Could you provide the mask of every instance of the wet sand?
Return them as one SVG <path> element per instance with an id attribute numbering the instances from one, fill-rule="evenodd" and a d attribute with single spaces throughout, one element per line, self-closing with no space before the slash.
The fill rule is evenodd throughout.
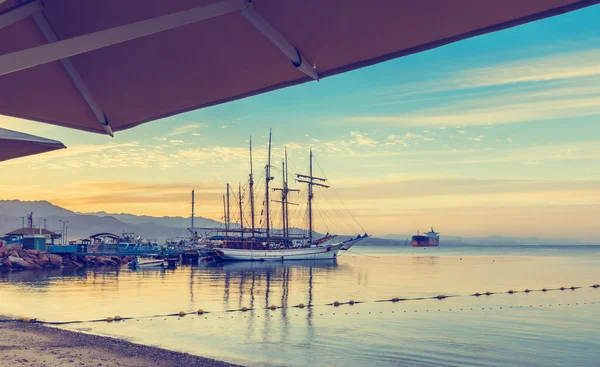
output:
<path id="1" fill-rule="evenodd" d="M 38 324 L 28 324 L 20 322 L 0 322 L 0 366 L 22 366 L 43 367 L 66 366 L 104 367 L 121 366 L 197 366 L 216 367 L 237 366 L 225 362 L 148 346 L 141 345 L 118 339 L 87 334 L 48 327 Z"/>

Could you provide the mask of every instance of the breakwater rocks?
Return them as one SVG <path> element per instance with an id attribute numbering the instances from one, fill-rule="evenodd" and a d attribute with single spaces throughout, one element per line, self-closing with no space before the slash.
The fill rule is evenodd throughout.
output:
<path id="1" fill-rule="evenodd" d="M 52 254 L 36 250 L 30 250 L 24 249 L 20 246 L 11 245 L 13 246 L 5 246 L 0 248 L 0 271 L 7 271 L 37 269 L 49 268 L 72 267 L 111 266 L 116 266 L 129 263 L 133 260 L 133 257 L 121 256 L 79 256 L 75 254 Z"/>

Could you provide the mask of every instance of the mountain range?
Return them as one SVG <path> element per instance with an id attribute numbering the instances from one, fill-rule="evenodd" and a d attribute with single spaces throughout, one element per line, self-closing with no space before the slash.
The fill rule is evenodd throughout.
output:
<path id="1" fill-rule="evenodd" d="M 162 217 L 144 216 L 122 213 L 118 214 L 102 212 L 82 213 L 72 211 L 53 204 L 47 201 L 0 200 L 0 235 L 22 227 L 23 222 L 27 225 L 27 214 L 33 213 L 33 225 L 37 228 L 44 225 L 45 218 L 47 228 L 58 233 L 62 232 L 62 221 L 68 221 L 68 239 L 86 238 L 95 233 L 107 232 L 118 234 L 130 232 L 136 233 L 146 239 L 154 239 L 160 242 L 170 239 L 189 236 L 188 228 L 191 224 L 191 217 Z M 571 239 L 545 239 L 534 237 L 523 238 L 507 237 L 496 235 L 484 237 L 469 237 L 471 238 L 441 235 L 442 245 L 571 245 L 578 245 L 587 244 Z M 360 242 L 361 246 L 405 246 L 412 235 L 408 234 L 390 234 L 379 237 L 372 237 Z M 202 217 L 195 217 L 195 227 L 201 227 L 212 228 L 222 226 L 220 222 Z"/>

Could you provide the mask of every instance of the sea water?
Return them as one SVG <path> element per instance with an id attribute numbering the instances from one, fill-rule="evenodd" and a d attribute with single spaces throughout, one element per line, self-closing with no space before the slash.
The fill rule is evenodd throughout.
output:
<path id="1" fill-rule="evenodd" d="M 58 326 L 69 329 L 123 338 L 137 342 L 252 366 L 388 366 L 393 365 L 434 366 L 595 366 L 600 359 L 600 288 L 590 287 L 600 281 L 600 246 L 477 246 L 451 247 L 434 248 L 386 247 L 355 247 L 336 261 L 271 263 L 267 262 L 181 265 L 171 269 L 130 270 L 126 268 L 63 269 L 0 274 L 0 314 L 29 316 L 48 321 L 83 321 Z M 119 322 L 89 322 L 119 315 L 129 319 Z M 172 316 L 180 311 L 188 313 L 185 317 Z M 199 308 L 207 312 L 199 316 Z"/>

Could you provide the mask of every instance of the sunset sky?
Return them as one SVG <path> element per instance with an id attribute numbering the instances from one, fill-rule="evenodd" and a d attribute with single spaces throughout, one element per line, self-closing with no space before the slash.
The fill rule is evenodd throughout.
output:
<path id="1" fill-rule="evenodd" d="M 312 145 L 319 165 L 335 190 L 317 190 L 315 199 L 320 212 L 316 217 L 317 230 L 335 232 L 357 230 L 349 210 L 369 234 L 411 233 L 433 226 L 445 235 L 475 236 L 495 234 L 524 237 L 595 239 L 600 236 L 600 53 L 600 5 L 464 41 L 345 74 L 141 125 L 111 137 L 0 116 L 0 126 L 62 141 L 69 149 L 5 162 L 1 166 L 0 199 L 43 200 L 80 212 L 106 211 L 161 216 L 189 216 L 191 188 L 197 189 L 197 214 L 221 221 L 222 195 L 227 181 L 235 186 L 248 180 L 248 136 L 253 135 L 257 181 L 264 168 L 268 130 L 273 128 L 274 144 L 275 186 L 279 185 L 282 148 L 288 146 L 291 173 L 308 173 L 308 147 Z M 292 197 L 294 202 L 304 203 L 304 193 Z"/>

